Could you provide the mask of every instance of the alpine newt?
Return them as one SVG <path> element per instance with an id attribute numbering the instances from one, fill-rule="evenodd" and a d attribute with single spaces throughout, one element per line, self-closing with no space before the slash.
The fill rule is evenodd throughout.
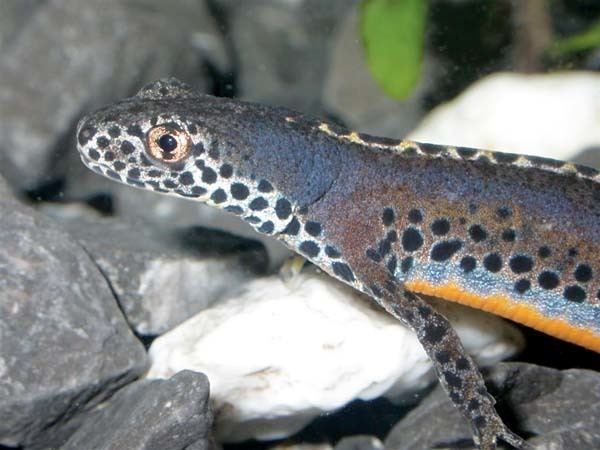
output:
<path id="1" fill-rule="evenodd" d="M 205 202 L 239 216 L 259 232 L 278 238 L 328 273 L 374 298 L 383 308 L 415 331 L 452 401 L 473 426 L 475 443 L 482 449 L 495 449 L 498 438 L 519 449 L 528 445 L 506 427 L 494 409 L 494 399 L 487 393 L 482 377 L 446 319 L 418 296 L 426 294 L 469 305 L 513 320 L 600 353 L 600 176 L 595 169 L 543 158 L 375 137 L 350 131 L 288 110 L 199 94 L 174 78 L 148 84 L 135 96 L 99 110 L 80 120 L 77 137 L 83 163 L 99 174 L 139 188 Z"/>

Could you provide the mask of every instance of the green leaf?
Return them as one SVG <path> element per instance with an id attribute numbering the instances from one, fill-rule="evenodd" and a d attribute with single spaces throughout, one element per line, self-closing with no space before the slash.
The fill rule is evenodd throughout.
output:
<path id="1" fill-rule="evenodd" d="M 557 41 L 550 47 L 549 52 L 550 56 L 557 57 L 589 50 L 600 46 L 600 22 L 596 22 L 591 28 L 579 34 L 566 38 Z"/>
<path id="2" fill-rule="evenodd" d="M 367 64 L 371 73 L 379 85 L 387 94 L 396 99 L 403 99 L 409 96 L 419 80 L 422 65 L 424 40 L 424 33 L 427 9 L 426 0 L 364 0 L 361 5 L 360 16 L 360 32 L 365 51 Z"/>

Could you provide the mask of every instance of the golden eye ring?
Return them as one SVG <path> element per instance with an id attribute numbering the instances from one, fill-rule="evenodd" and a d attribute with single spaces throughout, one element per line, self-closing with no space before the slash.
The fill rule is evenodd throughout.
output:
<path id="1" fill-rule="evenodd" d="M 147 143 L 147 148 L 150 155 L 154 158 L 162 162 L 173 163 L 181 161 L 189 155 L 192 147 L 190 138 L 188 134 L 175 125 L 158 125 L 149 130 L 146 137 Z"/>

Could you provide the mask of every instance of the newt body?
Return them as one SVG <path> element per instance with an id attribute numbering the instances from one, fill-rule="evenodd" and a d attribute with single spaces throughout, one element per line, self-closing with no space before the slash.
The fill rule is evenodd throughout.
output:
<path id="1" fill-rule="evenodd" d="M 600 352 L 600 215 L 600 175 L 593 169 L 546 159 L 372 137 L 353 132 L 286 110 L 198 94 L 173 78 L 147 85 L 136 96 L 95 112 L 81 121 L 78 130 L 79 151 L 85 164 L 99 174 L 141 188 L 206 202 L 241 217 L 259 231 L 280 239 L 333 276 L 370 295 L 390 313 L 412 328 L 432 360 L 440 379 L 454 403 L 473 426 L 475 440 L 482 449 L 494 449 L 499 438 L 520 449 L 527 445 L 505 427 L 495 410 L 478 371 L 445 318 L 418 297 L 419 293 L 431 294 L 507 317 L 568 341 Z"/>

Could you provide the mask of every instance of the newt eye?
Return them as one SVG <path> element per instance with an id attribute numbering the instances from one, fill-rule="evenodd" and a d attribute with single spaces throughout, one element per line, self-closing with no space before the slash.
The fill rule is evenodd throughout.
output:
<path id="1" fill-rule="evenodd" d="M 171 163 L 181 161 L 189 155 L 191 148 L 191 143 L 188 134 L 175 125 L 160 125 L 154 127 L 147 132 L 147 149 L 151 156 L 160 161 Z"/>
<path id="2" fill-rule="evenodd" d="M 173 136 L 169 134 L 165 134 L 160 137 L 158 141 L 159 146 L 164 152 L 168 153 L 172 152 L 177 149 L 178 142 L 177 141 Z"/>

